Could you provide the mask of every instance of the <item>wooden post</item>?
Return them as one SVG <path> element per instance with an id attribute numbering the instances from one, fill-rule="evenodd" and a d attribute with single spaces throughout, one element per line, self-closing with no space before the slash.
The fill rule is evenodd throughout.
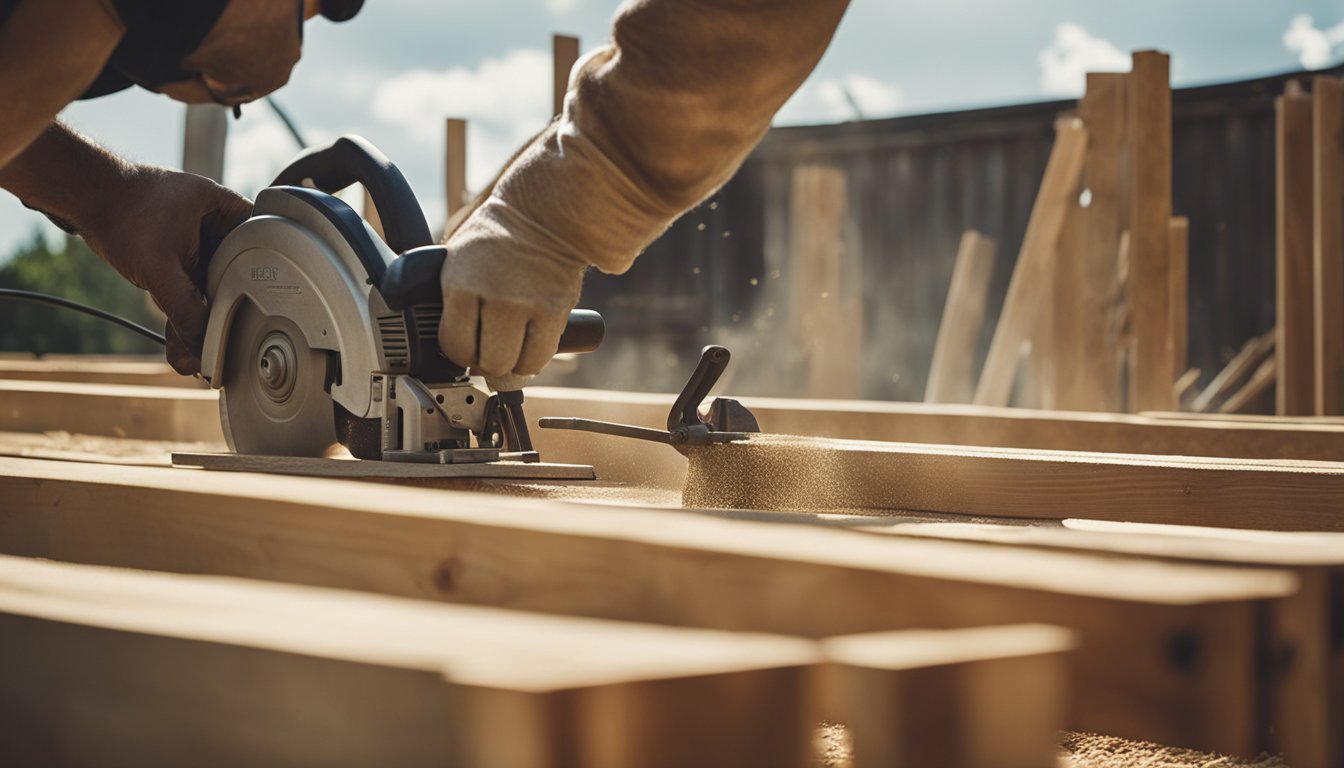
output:
<path id="1" fill-rule="evenodd" d="M 997 244 L 977 231 L 969 230 L 963 234 L 958 252 L 926 386 L 925 402 L 968 403 L 973 399 L 975 386 L 973 371 L 976 343 L 983 321 L 990 278 L 994 268 Z"/>
<path id="2" fill-rule="evenodd" d="M 1130 232 L 1129 297 L 1135 349 L 1129 377 L 1131 390 L 1130 408 L 1140 411 L 1173 409 L 1172 386 L 1176 378 L 1171 323 L 1169 231 L 1172 208 L 1172 128 L 1168 54 L 1142 50 L 1133 54 L 1133 71 L 1129 78 L 1128 124 L 1130 143 Z"/>
<path id="3" fill-rule="evenodd" d="M 362 207 L 364 219 L 374 230 L 380 238 L 385 238 L 385 234 L 379 213 L 368 189 L 364 187 L 363 194 L 363 203 Z"/>
<path id="4" fill-rule="evenodd" d="M 792 315 L 801 350 L 805 351 L 807 363 L 807 394 L 812 397 L 851 399 L 861 396 L 861 354 L 863 315 L 861 298 L 844 294 L 842 274 L 846 263 L 844 231 L 847 203 L 845 174 L 838 169 L 821 166 L 802 166 L 794 170 L 791 194 Z"/>
<path id="5" fill-rule="evenodd" d="M 1057 324 L 1056 404 L 1060 409 L 1118 411 L 1122 404 L 1120 358 L 1114 353 L 1120 342 L 1118 330 L 1110 320 L 1121 294 L 1118 273 L 1118 245 L 1129 203 L 1124 191 L 1126 73 L 1088 73 L 1086 93 L 1078 111 L 1088 131 L 1088 150 L 1081 184 L 1089 198 L 1086 206 L 1075 205 L 1062 240 L 1061 261 L 1056 272 L 1056 305 L 1065 321 Z"/>
<path id="6" fill-rule="evenodd" d="M 1054 267 L 1056 252 L 1071 198 L 1076 198 L 1087 142 L 1087 132 L 1079 119 L 1067 118 L 1057 122 L 1055 144 L 1043 178 L 975 395 L 975 403 L 981 405 L 1007 405 L 1011 395 L 1021 348 L 1036 327 L 1039 306 L 1050 299 L 1048 276 Z"/>
<path id="7" fill-rule="evenodd" d="M 446 221 L 451 221 L 453 216 L 467 204 L 468 193 L 467 188 L 467 121 L 463 119 L 449 118 L 446 122 L 445 167 Z"/>
<path id="8" fill-rule="evenodd" d="M 228 112 L 223 106 L 212 104 L 189 104 L 186 109 L 182 167 L 184 171 L 209 178 L 220 184 L 223 180 L 225 152 L 228 130 Z"/>
<path id="9" fill-rule="evenodd" d="M 1312 231 L 1313 182 L 1312 157 L 1312 100 L 1291 85 L 1287 93 L 1276 100 L 1276 250 L 1277 382 L 1276 413 L 1281 416 L 1311 415 L 1315 412 L 1314 337 L 1315 291 L 1313 284 Z"/>
<path id="10" fill-rule="evenodd" d="M 558 35 L 553 35 L 553 116 L 563 113 L 564 98 L 568 88 L 569 78 L 573 67 L 579 58 L 580 42 L 577 37 Z"/>
<path id="11" fill-rule="evenodd" d="M 1170 314 L 1171 334 L 1173 345 L 1173 371 L 1184 374 L 1189 364 L 1188 357 L 1188 251 L 1189 221 L 1186 217 L 1173 217 L 1169 223 L 1170 297 Z"/>
<path id="12" fill-rule="evenodd" d="M 1344 217 L 1344 144 L 1344 80 L 1331 77 L 1318 77 L 1314 79 L 1313 140 L 1314 169 L 1313 222 L 1315 411 L 1317 415 L 1344 415 L 1344 232 L 1341 221 Z"/>

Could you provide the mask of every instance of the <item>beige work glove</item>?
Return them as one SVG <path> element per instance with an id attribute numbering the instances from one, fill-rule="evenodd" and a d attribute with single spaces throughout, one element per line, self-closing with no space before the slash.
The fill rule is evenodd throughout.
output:
<path id="1" fill-rule="evenodd" d="M 445 302 L 439 342 L 446 357 L 485 375 L 496 390 L 515 389 L 544 366 L 556 350 L 569 313 L 578 300 L 583 270 L 590 264 L 611 275 L 626 272 L 636 256 L 681 215 L 726 182 L 769 127 L 773 115 L 804 80 L 820 58 L 848 4 L 848 0 L 628 0 L 617 13 L 612 41 L 575 65 L 561 118 L 509 163 L 484 200 L 447 239 L 448 255 L 440 278 Z"/>
<path id="2" fill-rule="evenodd" d="M 203 283 L 205 265 L 200 263 L 201 238 L 221 239 L 251 215 L 252 204 L 246 199 L 204 177 L 147 166 L 130 165 L 116 191 L 113 215 L 105 216 L 80 231 L 89 246 L 130 282 L 147 291 L 168 319 L 166 333 L 166 359 L 179 374 L 197 374 L 208 315 Z"/>

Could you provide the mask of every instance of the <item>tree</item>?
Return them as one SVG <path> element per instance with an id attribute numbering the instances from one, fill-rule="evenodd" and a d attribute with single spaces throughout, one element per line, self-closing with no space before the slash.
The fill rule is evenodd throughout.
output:
<path id="1" fill-rule="evenodd" d="M 163 329 L 163 318 L 153 311 L 145 293 L 129 283 L 89 249 L 81 238 L 67 235 L 61 250 L 50 250 L 40 231 L 35 231 L 32 238 L 0 266 L 0 287 L 40 292 L 76 301 L 116 314 L 153 329 Z M 79 354 L 162 354 L 162 348 L 147 339 L 108 322 L 68 309 L 25 301 L 0 299 L 0 351 L 17 352 Z"/>

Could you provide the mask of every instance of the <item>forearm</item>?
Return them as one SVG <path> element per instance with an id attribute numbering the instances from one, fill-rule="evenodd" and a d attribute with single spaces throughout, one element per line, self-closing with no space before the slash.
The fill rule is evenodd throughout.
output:
<path id="1" fill-rule="evenodd" d="M 0 168 L 4 167 L 42 133 L 64 106 L 81 95 L 97 76 L 124 33 L 122 22 L 107 0 L 22 0 L 0 28 L 0 116 Z"/>
<path id="2" fill-rule="evenodd" d="M 131 166 L 58 122 L 53 122 L 16 157 L 0 169 L 0 187 L 10 191 L 28 206 L 68 222 L 79 232 L 101 228 L 109 210 L 109 203 L 118 200 L 118 189 L 122 187 Z"/>
<path id="3" fill-rule="evenodd" d="M 567 258 L 590 261 L 607 272 L 623 272 L 636 255 L 678 216 L 726 182 L 769 127 L 772 117 L 809 74 L 825 50 L 849 0 L 637 0 L 622 7 L 615 22 L 613 43 L 581 64 L 558 128 L 537 142 L 501 180 L 482 214 L 503 221 L 506 228 L 536 228 L 549 234 Z"/>

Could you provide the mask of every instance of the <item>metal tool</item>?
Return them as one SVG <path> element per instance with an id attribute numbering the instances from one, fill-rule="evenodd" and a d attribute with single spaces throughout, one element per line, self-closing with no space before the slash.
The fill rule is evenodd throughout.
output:
<path id="1" fill-rule="evenodd" d="M 489 393 L 473 385 L 467 370 L 440 354 L 437 339 L 442 309 L 439 276 L 447 251 L 433 242 L 420 205 L 400 171 L 372 145 L 357 137 L 342 137 L 329 146 L 303 154 L 258 195 L 252 217 L 224 239 L 210 260 L 206 282 L 211 308 L 201 361 L 202 377 L 221 392 L 220 415 L 228 446 L 239 454 L 320 457 L 333 443 L 342 442 L 358 459 L 460 465 L 502 460 L 538 462 L 526 425 L 522 392 Z M 561 353 L 596 350 L 604 334 L 603 318 L 595 312 L 575 310 L 558 346 Z M 385 240 L 333 193 L 354 183 L 363 184 L 380 214 Z"/>
<path id="2" fill-rule="evenodd" d="M 579 418 L 561 417 L 548 417 L 538 420 L 542 429 L 562 429 L 590 432 L 670 444 L 683 452 L 688 447 L 745 440 L 760 430 L 755 416 L 737 400 L 726 398 L 714 398 L 703 420 L 700 415 L 700 407 L 729 364 L 732 356 L 726 347 L 711 345 L 703 348 L 700 360 L 687 383 L 675 401 L 668 417 L 666 430 Z"/>

